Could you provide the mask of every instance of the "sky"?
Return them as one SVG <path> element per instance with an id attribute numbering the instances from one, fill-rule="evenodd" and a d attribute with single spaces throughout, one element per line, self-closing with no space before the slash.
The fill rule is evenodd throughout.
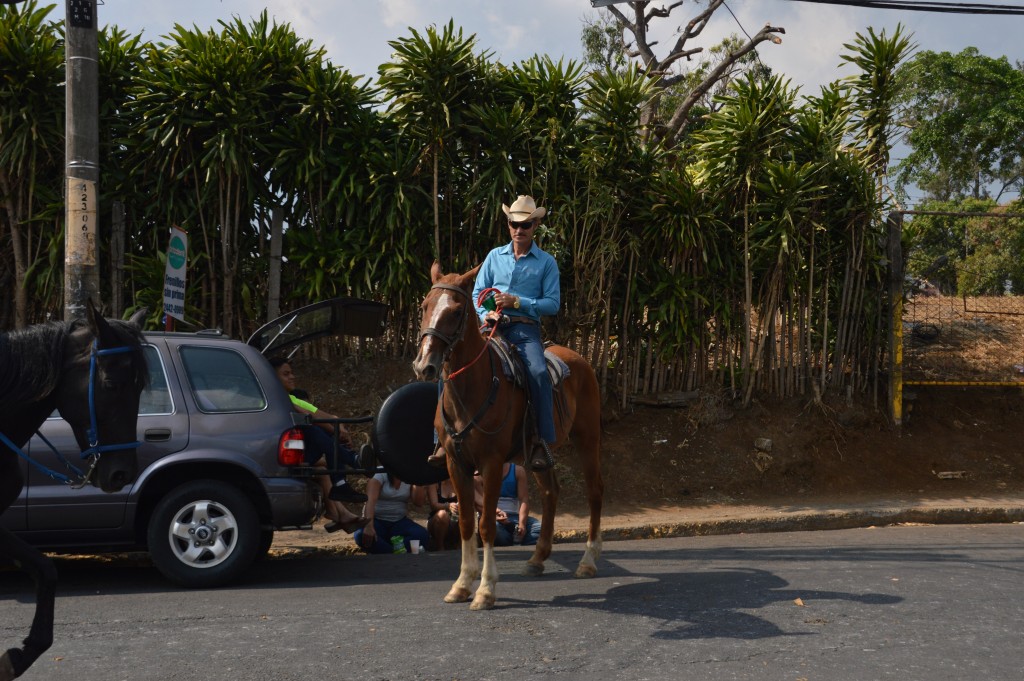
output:
<path id="1" fill-rule="evenodd" d="M 325 47 L 330 61 L 356 74 L 376 79 L 377 67 L 390 59 L 389 41 L 408 36 L 431 25 L 443 26 L 451 19 L 468 34 L 476 34 L 479 49 L 492 51 L 498 61 L 509 64 L 543 53 L 553 58 L 581 59 L 580 33 L 585 21 L 604 11 L 592 8 L 589 0 L 385 0 L 101 0 L 97 12 L 100 25 L 113 24 L 154 41 L 172 31 L 175 24 L 206 29 L 237 16 L 247 20 L 266 9 L 272 20 L 290 24 L 298 35 Z M 958 52 L 972 45 L 985 55 L 1024 61 L 1024 16 L 983 16 L 856 8 L 786 0 L 731 0 L 721 8 L 696 45 L 710 47 L 729 34 L 754 34 L 767 23 L 786 30 L 779 45 L 764 43 L 758 48 L 763 62 L 798 85 L 804 94 L 816 94 L 821 85 L 854 72 L 850 66 L 839 68 L 844 46 L 869 28 L 891 34 L 900 22 L 909 30 L 919 50 Z M 677 28 L 693 18 L 698 2 L 687 0 L 666 19 L 653 20 L 650 32 L 662 42 L 654 48 L 662 57 Z M 64 9 L 59 2 L 52 17 L 59 18 Z M 1002 3 L 1024 6 L 1024 1 Z"/>

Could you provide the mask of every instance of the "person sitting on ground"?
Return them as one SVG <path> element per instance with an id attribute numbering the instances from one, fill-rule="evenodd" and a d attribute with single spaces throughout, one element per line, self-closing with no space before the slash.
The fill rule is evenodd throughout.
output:
<path id="1" fill-rule="evenodd" d="M 528 476 L 523 467 L 507 462 L 503 465 L 503 476 L 497 505 L 495 546 L 510 546 L 514 544 L 535 545 L 539 538 L 541 522 L 529 515 L 529 499 Z"/>
<path id="2" fill-rule="evenodd" d="M 458 521 L 458 513 L 459 505 L 457 501 L 445 501 L 455 497 L 454 489 L 449 478 L 441 482 L 433 484 L 427 487 L 427 500 L 431 509 L 427 524 L 427 528 L 430 538 L 429 550 L 433 551 L 454 550 L 460 546 L 461 539 Z"/>
<path id="3" fill-rule="evenodd" d="M 376 554 L 393 553 L 395 548 L 392 542 L 393 537 L 401 537 L 406 551 L 410 551 L 410 540 L 418 540 L 423 547 L 428 545 L 429 535 L 426 529 L 407 516 L 409 505 L 424 506 L 426 502 L 426 488 L 402 482 L 397 476 L 387 473 L 378 473 L 368 481 L 366 490 L 369 498 L 366 504 L 364 514 L 371 521 L 366 527 L 355 532 L 353 539 L 367 553 Z"/>
<path id="4" fill-rule="evenodd" d="M 334 470 L 339 469 L 341 461 L 355 467 L 358 459 L 350 447 L 351 438 L 343 424 L 332 422 L 319 422 L 305 426 L 300 426 L 303 436 L 306 463 L 313 467 L 326 470 L 330 460 Z M 367 496 L 354 490 L 341 473 L 330 474 L 323 473 L 316 475 L 325 499 L 325 517 L 332 522 L 324 526 L 327 532 L 332 533 L 342 529 L 351 533 L 366 526 L 369 521 L 356 515 L 343 506 L 342 502 L 360 503 L 367 501 Z M 270 361 L 280 381 L 288 393 L 294 409 L 299 412 L 320 419 L 336 419 L 332 415 L 297 397 L 296 378 L 289 360 L 284 357 L 274 357 Z M 335 447 L 334 437 L 339 440 Z M 339 460 L 335 461 L 335 451 Z"/>

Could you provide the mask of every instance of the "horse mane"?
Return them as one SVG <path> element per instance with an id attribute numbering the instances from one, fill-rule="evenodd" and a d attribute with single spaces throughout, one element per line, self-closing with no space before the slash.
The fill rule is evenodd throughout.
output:
<path id="1" fill-rule="evenodd" d="M 65 367 L 65 351 L 67 338 L 88 322 L 82 320 L 70 322 L 50 322 L 0 334 L 0 414 L 12 411 L 15 407 L 40 401 L 55 390 Z M 141 345 L 143 335 L 135 326 L 120 320 L 108 320 L 108 324 L 123 342 L 133 347 L 132 358 L 136 382 L 141 389 L 148 381 L 145 359 Z"/>
<path id="2" fill-rule="evenodd" d="M 0 413 L 11 411 L 16 406 L 40 401 L 56 389 L 63 367 L 65 341 L 69 333 L 69 325 L 61 322 L 51 322 L 0 334 Z"/>

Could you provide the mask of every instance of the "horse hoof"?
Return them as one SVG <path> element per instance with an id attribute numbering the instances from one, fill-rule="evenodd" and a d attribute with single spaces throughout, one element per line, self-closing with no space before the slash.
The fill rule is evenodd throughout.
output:
<path id="1" fill-rule="evenodd" d="M 453 587 L 444 598 L 444 602 L 449 603 L 460 603 L 468 601 L 470 597 L 470 592 L 460 588 Z"/>
<path id="2" fill-rule="evenodd" d="M 478 594 L 472 603 L 470 609 L 475 611 L 492 609 L 495 604 L 495 597 L 492 595 L 486 596 L 482 596 Z"/>
<path id="3" fill-rule="evenodd" d="M 10 656 L 9 651 L 3 654 L 0 658 L 0 681 L 11 681 L 16 678 L 16 676 Z"/>
<path id="4" fill-rule="evenodd" d="M 580 565 L 577 569 L 574 576 L 581 579 L 586 578 L 592 578 L 596 576 L 597 572 L 596 567 L 592 566 L 588 566 Z"/>
<path id="5" fill-rule="evenodd" d="M 521 572 L 521 576 L 532 577 L 539 577 L 543 575 L 545 569 L 543 564 L 537 565 L 528 562 L 523 568 Z"/>

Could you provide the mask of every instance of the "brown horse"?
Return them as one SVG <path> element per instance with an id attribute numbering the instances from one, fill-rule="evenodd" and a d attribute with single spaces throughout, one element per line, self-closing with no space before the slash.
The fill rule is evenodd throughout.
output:
<path id="1" fill-rule="evenodd" d="M 483 545 L 483 568 L 481 572 L 474 532 L 474 513 L 460 513 L 459 521 L 462 549 L 461 573 L 444 600 L 449 603 L 469 601 L 472 585 L 479 576 L 481 580 L 470 608 L 490 609 L 495 603 L 498 574 L 493 551 L 502 467 L 507 460 L 523 460 L 533 436 L 526 429 L 526 395 L 503 375 L 494 351 L 479 330 L 477 312 L 470 295 L 479 266 L 462 275 L 443 275 L 436 261 L 431 270 L 433 286 L 423 300 L 420 345 L 413 367 L 419 380 L 446 380 L 435 418 L 435 430 L 446 453 L 448 470 L 454 485 L 461 509 L 474 508 L 474 471 L 479 471 L 483 481 L 483 509 L 478 527 Z M 590 517 L 587 547 L 575 573 L 577 577 L 594 577 L 601 548 L 600 526 L 603 489 L 600 462 L 600 391 L 593 369 L 581 356 L 565 347 L 555 346 L 548 350 L 569 365 L 569 374 L 555 397 L 556 449 L 571 437 L 585 476 Z M 550 555 L 559 487 L 553 467 L 534 475 L 540 486 L 543 512 L 540 536 L 534 552 L 524 568 L 524 575 L 539 576 L 544 572 L 544 562 Z"/>

